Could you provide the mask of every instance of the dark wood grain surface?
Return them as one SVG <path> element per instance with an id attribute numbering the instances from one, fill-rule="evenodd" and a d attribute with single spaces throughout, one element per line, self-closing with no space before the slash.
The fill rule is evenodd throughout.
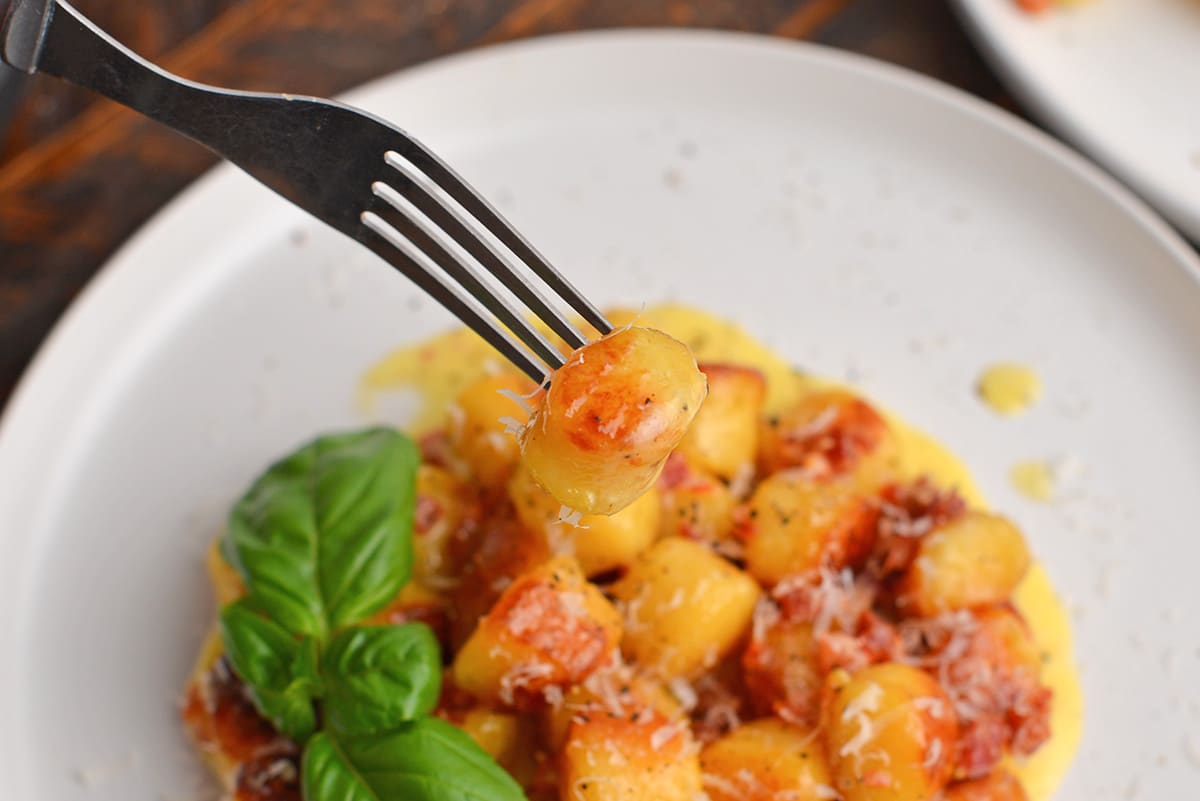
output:
<path id="1" fill-rule="evenodd" d="M 243 89 L 330 95 L 386 73 L 445 54 L 498 42 L 571 30 L 639 26 L 684 26 L 751 31 L 819 42 L 887 60 L 934 76 L 1006 107 L 1013 105 L 972 47 L 943 0 L 137 0 L 74 0 L 74 4 L 115 36 L 175 72 L 191 79 Z M 4 402 L 24 367 L 66 306 L 115 249 L 169 199 L 209 167 L 215 159 L 198 146 L 122 108 L 43 76 L 30 78 L 16 120 L 0 140 L 0 406 Z"/>

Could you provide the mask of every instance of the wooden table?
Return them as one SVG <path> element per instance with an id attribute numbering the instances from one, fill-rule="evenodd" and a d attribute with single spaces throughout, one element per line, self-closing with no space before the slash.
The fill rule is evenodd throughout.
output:
<path id="1" fill-rule="evenodd" d="M 444 54 L 503 41 L 570 30 L 638 26 L 685 26 L 761 32 L 843 48 L 913 68 L 1005 106 L 1013 105 L 966 38 L 944 0 L 135 0 L 73 0 L 74 4 L 119 39 L 186 78 L 238 88 L 331 95 L 378 76 Z M 118 246 L 175 194 L 214 163 L 214 158 L 200 147 L 128 111 L 44 76 L 31 78 L 17 120 L 0 143 L 0 405 L 5 401 L 25 365 L 69 302 Z"/>

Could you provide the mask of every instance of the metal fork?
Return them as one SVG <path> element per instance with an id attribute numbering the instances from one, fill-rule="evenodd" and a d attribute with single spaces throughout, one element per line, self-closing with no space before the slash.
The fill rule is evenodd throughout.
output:
<path id="1" fill-rule="evenodd" d="M 216 88 L 181 79 L 144 60 L 108 36 L 64 0 L 14 0 L 0 28 L 0 59 L 23 72 L 46 72 L 109 97 L 205 145 L 299 207 L 378 254 L 485 339 L 518 368 L 541 384 L 565 361 L 562 354 L 527 318 L 515 298 L 574 349 L 588 340 L 538 285 L 538 281 L 603 335 L 613 328 L 606 318 L 472 188 L 432 152 L 403 131 L 370 114 L 333 101 L 282 94 L 252 93 Z"/>

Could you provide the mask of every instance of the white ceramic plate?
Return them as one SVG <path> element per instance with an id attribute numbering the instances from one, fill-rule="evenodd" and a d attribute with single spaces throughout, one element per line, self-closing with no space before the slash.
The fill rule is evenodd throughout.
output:
<path id="1" fill-rule="evenodd" d="M 1081 6 L 1032 15 L 1019 11 L 1014 0 L 955 0 L 962 16 L 991 62 L 1033 114 L 1101 162 L 1149 200 L 1196 241 L 1200 243 L 1200 1 L 1194 0 L 1093 0 Z"/>
<path id="2" fill-rule="evenodd" d="M 1200 548 L 1193 511 L 1200 457 L 1200 293 L 1195 256 L 1118 185 L 1031 127 L 933 82 L 859 58 L 772 40 L 711 34 L 627 33 L 562 38 L 478 52 L 384 80 L 354 95 L 353 101 L 409 126 L 499 203 L 548 255 L 601 303 L 681 299 L 737 319 L 807 368 L 860 382 L 865 391 L 958 448 L 995 502 L 1021 522 L 1074 611 L 1088 707 L 1085 741 L 1060 798 L 1087 801 L 1122 798 L 1131 786 L 1149 798 L 1181 798 L 1200 781 L 1194 733 L 1200 731 L 1200 631 L 1195 624 Z M 448 326 L 448 317 L 364 251 L 306 219 L 235 171 L 221 168 L 181 197 L 118 255 L 56 330 L 12 403 L 0 433 L 0 648 L 0 771 L 6 798 L 48 801 L 202 797 L 207 786 L 177 724 L 174 701 L 213 612 L 200 557 L 233 500 L 265 463 L 321 430 L 361 423 L 354 400 L 359 374 L 392 347 Z M 1028 362 L 1045 377 L 1046 399 L 1024 418 L 1002 421 L 976 402 L 971 387 L 981 367 L 998 358 Z M 1005 476 L 1015 460 L 1075 458 L 1082 467 L 1058 505 L 1034 505 L 1011 490 Z"/>

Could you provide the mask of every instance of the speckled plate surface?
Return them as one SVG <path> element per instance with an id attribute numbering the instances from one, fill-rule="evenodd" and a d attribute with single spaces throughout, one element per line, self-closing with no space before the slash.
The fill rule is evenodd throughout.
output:
<path id="1" fill-rule="evenodd" d="M 1200 274 L 1194 254 L 1139 202 L 1068 150 L 1011 117 L 932 82 L 869 61 L 778 41 L 715 34 L 623 33 L 552 39 L 474 53 L 380 81 L 352 99 L 409 127 L 477 183 L 587 292 L 603 303 L 680 299 L 733 318 L 812 371 L 858 382 L 870 395 L 954 447 L 973 468 L 991 499 L 1021 523 L 1074 613 L 1087 707 L 1084 745 L 1059 797 L 1073 801 L 1189 797 L 1200 780 L 1200 628 L 1194 625 L 1200 545 L 1191 508 L 1200 467 Z M 449 318 L 363 250 L 315 225 L 233 170 L 221 168 L 178 199 L 118 255 L 56 330 L 14 399 L 0 428 L 0 765 L 5 797 L 42 801 L 204 797 L 209 786 L 178 728 L 174 700 L 213 612 L 200 558 L 234 497 L 270 459 L 323 429 L 360 423 L 354 392 L 362 371 L 391 348 L 448 326 Z M 1043 400 L 1021 419 L 1000 419 L 977 401 L 971 388 L 983 365 L 1002 359 L 1032 364 L 1046 384 Z M 1075 464 L 1053 504 L 1035 504 L 1010 489 L 1007 471 L 1024 458 Z"/>

